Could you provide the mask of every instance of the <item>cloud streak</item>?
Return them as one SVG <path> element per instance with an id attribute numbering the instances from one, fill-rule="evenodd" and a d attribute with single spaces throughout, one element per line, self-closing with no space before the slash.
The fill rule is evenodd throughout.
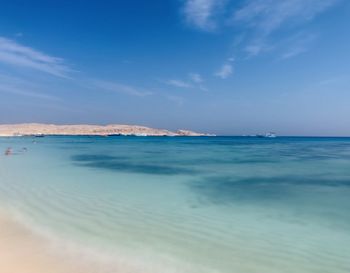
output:
<path id="1" fill-rule="evenodd" d="M 153 92 L 140 88 L 129 85 L 111 81 L 106 81 L 98 79 L 94 80 L 81 80 L 68 77 L 73 70 L 68 67 L 62 58 L 54 57 L 29 47 L 20 44 L 10 39 L 0 37 L 0 63 L 21 68 L 27 68 L 47 73 L 60 78 L 69 78 L 71 83 L 75 83 L 87 87 L 105 91 L 116 92 L 128 95 L 142 97 L 152 95 Z M 57 97 L 36 92 L 37 86 L 34 86 L 28 82 L 16 77 L 11 77 L 0 74 L 0 92 L 10 93 L 29 97 L 45 99 L 57 100 Z"/>
<path id="2" fill-rule="evenodd" d="M 201 83 L 204 81 L 201 75 L 197 73 L 191 73 L 190 72 L 189 77 L 192 82 L 200 84 Z"/>
<path id="3" fill-rule="evenodd" d="M 240 25 L 244 28 L 252 31 L 250 41 L 245 45 L 244 50 L 250 56 L 256 56 L 264 52 L 266 52 L 276 48 L 276 45 L 272 45 L 268 41 L 274 33 L 284 27 L 288 27 L 288 30 L 293 30 L 295 27 L 303 25 L 315 17 L 333 6 L 341 0 L 325 0 L 321 1 L 317 0 L 247 0 L 242 7 L 234 11 L 231 22 L 235 25 Z M 288 49 L 282 58 L 287 59 L 295 56 L 306 51 L 306 43 L 302 44 L 300 44 Z"/>
<path id="4" fill-rule="evenodd" d="M 216 27 L 216 23 L 214 17 L 220 10 L 224 5 L 226 1 L 224 0 L 187 0 L 185 4 L 184 11 L 185 16 L 188 23 L 200 29 L 207 31 L 213 31 Z"/>
<path id="5" fill-rule="evenodd" d="M 243 0 L 239 2 L 232 0 L 186 0 L 184 9 L 187 22 L 201 30 L 206 31 L 211 31 L 220 27 L 229 27 L 240 28 L 246 37 L 239 43 L 243 50 L 249 57 L 256 56 L 265 52 L 269 52 L 278 48 L 277 45 L 281 43 L 281 38 L 274 34 L 284 27 L 293 35 L 293 30 L 302 26 L 343 0 L 247 0 Z M 280 58 L 287 59 L 299 55 L 307 50 L 306 43 L 297 45 L 292 48 L 285 48 L 286 53 Z M 225 77 L 230 72 L 230 64 L 225 64 L 222 68 L 221 72 L 215 73 L 219 76 Z M 222 9 L 225 8 L 226 12 Z"/>
<path id="6" fill-rule="evenodd" d="M 41 92 L 37 92 L 38 86 L 34 86 L 33 84 L 23 80 L 16 77 L 12 77 L 3 75 L 0 74 L 0 92 L 3 92 L 16 95 L 28 97 L 37 99 L 52 100 L 57 101 L 61 99 L 57 97 L 47 94 Z"/>
<path id="7" fill-rule="evenodd" d="M 36 70 L 43 72 L 59 77 L 68 78 L 68 75 L 72 70 L 65 64 L 63 59 L 51 56 L 26 46 L 24 46 L 12 40 L 0 36 L 0 62 L 3 63 L 14 66 L 28 68 Z"/>
<path id="8" fill-rule="evenodd" d="M 128 85 L 115 82 L 99 80 L 94 80 L 93 83 L 94 87 L 96 87 L 100 89 L 113 92 L 122 93 L 133 96 L 143 97 L 148 96 L 153 94 L 153 92 L 139 88 Z"/>
<path id="9" fill-rule="evenodd" d="M 294 57 L 303 53 L 307 51 L 309 47 L 310 44 L 316 39 L 317 35 L 313 34 L 306 34 L 302 33 L 293 36 L 285 42 L 289 45 L 286 50 L 282 53 L 281 58 L 283 60 L 285 60 Z"/>
<path id="10" fill-rule="evenodd" d="M 231 64 L 224 64 L 219 71 L 215 73 L 216 76 L 221 78 L 223 79 L 227 79 L 233 72 L 233 68 Z"/>
<path id="11" fill-rule="evenodd" d="M 222 66 L 214 75 L 222 79 L 226 79 L 232 75 L 233 71 L 233 63 L 234 59 L 233 58 L 229 58 Z"/>
<path id="12" fill-rule="evenodd" d="M 169 85 L 176 87 L 183 88 L 191 88 L 192 86 L 191 84 L 184 81 L 175 79 L 173 79 L 165 81 L 166 84 Z"/>
<path id="13" fill-rule="evenodd" d="M 206 90 L 206 89 L 202 84 L 204 81 L 203 77 L 198 73 L 189 73 L 186 80 L 172 79 L 164 81 L 161 81 L 164 83 L 170 86 L 176 87 L 178 88 L 189 89 L 198 88 L 202 90 Z"/>
<path id="14" fill-rule="evenodd" d="M 242 22 L 253 28 L 256 28 L 268 34 L 276 30 L 288 22 L 296 24 L 311 20 L 318 14 L 333 6 L 339 0 L 282 0 L 248 0 L 244 6 L 234 12 L 233 19 L 237 22 Z"/>

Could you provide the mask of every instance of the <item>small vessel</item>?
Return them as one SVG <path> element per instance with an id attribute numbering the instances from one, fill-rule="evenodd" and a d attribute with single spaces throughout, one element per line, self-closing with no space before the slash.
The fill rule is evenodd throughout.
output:
<path id="1" fill-rule="evenodd" d="M 269 132 L 265 134 L 265 137 L 268 138 L 276 138 L 276 134 L 273 132 Z"/>
<path id="2" fill-rule="evenodd" d="M 257 134 L 256 137 L 261 138 L 276 138 L 276 134 L 273 132 L 267 132 L 269 133 L 261 134 Z"/>

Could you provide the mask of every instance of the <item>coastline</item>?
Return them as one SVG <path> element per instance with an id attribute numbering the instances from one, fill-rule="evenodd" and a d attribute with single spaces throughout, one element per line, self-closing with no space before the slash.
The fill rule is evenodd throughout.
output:
<path id="1" fill-rule="evenodd" d="M 28 123 L 23 124 L 0 124 L 0 136 L 6 137 L 19 136 L 46 136 L 52 135 L 75 136 L 113 136 L 117 135 L 126 136 L 213 136 L 209 134 L 199 133 L 187 130 L 178 130 L 174 132 L 164 129 L 157 129 L 143 126 L 133 125 L 121 125 L 117 124 L 107 125 L 60 125 L 50 124 Z"/>

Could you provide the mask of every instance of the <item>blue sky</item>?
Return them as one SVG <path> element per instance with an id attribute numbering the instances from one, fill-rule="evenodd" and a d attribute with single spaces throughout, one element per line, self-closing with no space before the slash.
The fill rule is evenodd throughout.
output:
<path id="1" fill-rule="evenodd" d="M 111 123 L 136 124 L 171 129 L 183 128 L 220 134 L 251 134 L 274 131 L 281 135 L 350 135 L 350 1 L 342 0 L 156 0 L 102 1 L 12 1 L 1 1 L 0 18 L 0 123 L 36 122 L 55 123 L 90 123 L 107 124 Z"/>

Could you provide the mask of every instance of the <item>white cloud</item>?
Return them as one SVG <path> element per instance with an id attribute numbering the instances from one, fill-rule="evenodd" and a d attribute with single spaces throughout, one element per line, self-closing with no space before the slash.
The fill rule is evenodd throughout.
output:
<path id="1" fill-rule="evenodd" d="M 341 0 L 244 0 L 242 6 L 233 12 L 233 22 L 240 22 L 247 26 L 257 29 L 266 33 L 270 33 L 284 24 L 288 22 L 301 23 L 312 19 L 317 15 L 334 5 Z M 210 31 L 216 28 L 219 21 L 225 21 L 229 20 L 223 11 L 223 7 L 231 6 L 236 1 L 230 0 L 185 0 L 184 12 L 187 22 L 202 30 Z"/>
<path id="2" fill-rule="evenodd" d="M 38 92 L 38 89 L 45 89 L 43 88 L 33 84 L 32 82 L 28 82 L 19 78 L 0 74 L 0 92 L 3 92 L 21 96 L 29 97 L 38 99 L 51 100 L 60 100 L 58 97 L 43 93 L 44 92 Z"/>
<path id="3" fill-rule="evenodd" d="M 186 82 L 181 80 L 172 79 L 170 80 L 165 81 L 166 84 L 177 87 L 182 88 L 190 88 L 192 87 L 191 84 L 190 84 Z"/>
<path id="4" fill-rule="evenodd" d="M 215 76 L 220 77 L 218 78 L 226 79 L 232 75 L 233 71 L 233 67 L 234 57 L 233 59 L 232 57 L 228 59 L 226 63 L 224 63 L 220 69 L 215 73 Z"/>
<path id="5" fill-rule="evenodd" d="M 299 46 L 291 48 L 281 56 L 281 59 L 288 59 L 294 57 L 303 53 L 307 51 L 307 48 L 303 46 Z"/>
<path id="6" fill-rule="evenodd" d="M 197 73 L 191 73 L 190 72 L 189 77 L 191 80 L 192 81 L 195 83 L 202 83 L 204 81 L 201 75 Z"/>
<path id="7" fill-rule="evenodd" d="M 39 99 L 52 100 L 60 100 L 57 97 L 49 95 L 42 93 L 35 92 L 31 91 L 26 88 L 17 87 L 12 85 L 8 85 L 6 84 L 0 83 L 0 92 L 4 92 L 13 94 L 18 95 L 35 98 Z"/>
<path id="8" fill-rule="evenodd" d="M 45 72 L 52 75 L 59 77 L 67 77 L 68 73 L 72 71 L 68 66 L 64 64 L 64 60 L 60 58 L 54 57 L 41 52 L 29 47 L 20 44 L 12 40 L 0 36 L 0 62 L 11 65 L 19 67 L 24 67 Z"/>
<path id="9" fill-rule="evenodd" d="M 207 90 L 205 86 L 201 85 L 204 81 L 203 77 L 198 73 L 189 73 L 188 75 L 188 79 L 186 80 L 172 79 L 164 81 L 161 81 L 164 83 L 168 85 L 180 88 L 190 89 L 198 88 L 201 90 Z"/>
<path id="10" fill-rule="evenodd" d="M 186 18 L 187 22 L 191 24 L 200 29 L 208 31 L 215 29 L 216 25 L 213 17 L 214 17 L 226 1 L 224 0 L 186 0 L 184 11 Z"/>
<path id="11" fill-rule="evenodd" d="M 121 93 L 127 94 L 129 95 L 142 97 L 151 95 L 154 93 L 153 92 L 139 88 L 128 85 L 115 82 L 106 81 L 100 80 L 94 80 L 93 83 L 95 87 L 108 91 L 116 92 Z"/>
<path id="12" fill-rule="evenodd" d="M 256 56 L 264 52 L 266 52 L 271 50 L 275 47 L 274 46 L 267 44 L 267 42 L 263 39 L 257 39 L 252 42 L 249 43 L 245 46 L 244 51 L 250 56 L 248 57 Z"/>
<path id="13" fill-rule="evenodd" d="M 261 44 L 257 43 L 251 43 L 253 44 L 248 44 L 245 48 L 244 50 L 251 56 L 253 56 L 257 55 L 263 51 L 263 46 Z"/>
<path id="14" fill-rule="evenodd" d="M 231 64 L 226 63 L 226 64 L 223 65 L 219 71 L 215 73 L 216 76 L 221 78 L 224 79 L 228 78 L 233 72 L 233 68 Z"/>
<path id="15" fill-rule="evenodd" d="M 300 33 L 298 34 L 293 36 L 288 39 L 285 43 L 289 44 L 288 45 L 286 50 L 282 53 L 281 58 L 282 60 L 291 58 L 301 54 L 307 51 L 311 43 L 316 39 L 316 35 L 314 34 L 310 34 Z"/>
<path id="16" fill-rule="evenodd" d="M 275 32 L 284 27 L 288 27 L 288 31 L 293 31 L 296 26 L 301 26 L 334 5 L 341 0 L 255 0 L 246 0 L 241 8 L 237 9 L 233 14 L 233 24 L 240 24 L 244 28 L 248 28 L 251 32 L 244 46 L 244 50 L 250 56 L 256 56 L 262 53 L 277 49 L 279 45 L 283 44 L 280 39 L 273 35 Z M 281 58 L 286 59 L 300 54 L 308 50 L 305 44 L 299 43 L 288 48 Z"/>
<path id="17" fill-rule="evenodd" d="M 239 26 L 244 33 L 235 42 L 236 46 L 242 46 L 243 50 L 250 56 L 255 56 L 265 52 L 277 49 L 276 45 L 281 42 L 279 37 L 272 35 L 283 27 L 293 35 L 293 31 L 298 27 L 302 26 L 335 5 L 343 0 L 243 0 L 238 4 L 233 0 L 184 0 L 186 5 L 184 9 L 187 21 L 191 24 L 202 30 L 210 31 L 220 26 L 225 27 L 234 25 L 236 30 Z M 289 49 L 289 53 L 284 54 L 283 58 L 290 58 L 306 51 L 307 47 L 299 45 Z M 231 13 L 227 12 L 231 7 L 235 9 Z M 228 64 L 224 69 L 229 70 Z"/>
<path id="18" fill-rule="evenodd" d="M 242 22 L 253 28 L 258 29 L 266 34 L 268 34 L 277 29 L 287 22 L 296 23 L 301 23 L 313 19 L 318 14 L 335 4 L 339 0 L 248 0 L 243 7 L 234 12 L 234 21 L 238 22 Z"/>

